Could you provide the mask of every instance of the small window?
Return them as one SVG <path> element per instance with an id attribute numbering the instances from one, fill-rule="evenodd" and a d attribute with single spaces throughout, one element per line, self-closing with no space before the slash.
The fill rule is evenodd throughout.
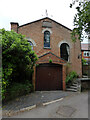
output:
<path id="1" fill-rule="evenodd" d="M 88 51 L 84 51 L 84 56 L 88 56 L 89 57 L 90 56 L 90 52 Z"/>
<path id="2" fill-rule="evenodd" d="M 45 31 L 44 34 L 44 47 L 46 47 L 50 48 L 50 32 L 49 31 Z"/>
<path id="3" fill-rule="evenodd" d="M 86 53 L 84 53 L 84 56 L 86 56 Z"/>
<path id="4" fill-rule="evenodd" d="M 33 49 L 33 43 L 31 41 L 27 41 L 30 43 L 31 49 L 32 51 Z"/>
<path id="5" fill-rule="evenodd" d="M 87 56 L 89 56 L 89 53 L 87 53 Z"/>

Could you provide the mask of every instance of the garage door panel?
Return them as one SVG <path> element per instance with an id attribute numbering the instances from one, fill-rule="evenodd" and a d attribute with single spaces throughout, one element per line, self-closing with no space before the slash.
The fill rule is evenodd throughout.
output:
<path id="1" fill-rule="evenodd" d="M 55 65 L 51 64 L 53 65 L 47 64 L 42 64 L 44 65 L 39 65 L 36 69 L 36 90 L 57 90 L 62 89 L 62 66 L 58 65 Z"/>

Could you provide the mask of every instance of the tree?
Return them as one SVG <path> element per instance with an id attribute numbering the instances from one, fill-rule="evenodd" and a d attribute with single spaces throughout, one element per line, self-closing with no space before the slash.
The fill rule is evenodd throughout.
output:
<path id="1" fill-rule="evenodd" d="M 2 81 L 3 91 L 4 93 L 7 87 L 12 85 L 14 82 L 17 83 L 25 83 L 26 80 L 29 80 L 30 82 L 30 78 L 31 76 L 33 71 L 33 67 L 37 59 L 38 59 L 35 53 L 31 49 L 31 47 L 27 40 L 27 39 L 24 38 L 26 37 L 13 31 L 5 31 L 5 29 L 1 29 L 3 30 L 0 30 L 0 32 L 2 35 L 2 59 L 3 57 L 2 64 Z"/>
<path id="2" fill-rule="evenodd" d="M 77 13 L 76 15 L 75 13 L 74 20 L 74 26 L 75 26 L 72 32 L 71 36 L 73 41 L 76 41 L 77 36 L 76 38 L 77 34 L 78 35 L 78 39 L 81 40 L 83 40 L 83 32 L 87 33 L 88 37 L 89 40 L 90 38 L 90 1 L 88 0 L 81 0 L 83 1 L 79 0 L 75 0 L 77 1 L 73 0 L 71 4 L 70 5 L 71 9 L 73 5 L 75 5 L 76 2 L 78 2 L 78 6 L 76 7 Z"/>

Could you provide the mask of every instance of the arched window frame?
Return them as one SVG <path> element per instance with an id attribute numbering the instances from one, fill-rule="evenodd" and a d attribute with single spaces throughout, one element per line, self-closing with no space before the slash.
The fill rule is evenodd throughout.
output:
<path id="1" fill-rule="evenodd" d="M 50 48 L 50 32 L 49 31 L 45 31 L 44 34 L 44 48 Z"/>
<path id="2" fill-rule="evenodd" d="M 33 43 L 30 41 L 28 41 L 31 47 L 31 50 L 33 50 Z"/>
<path id="3" fill-rule="evenodd" d="M 70 45 L 69 47 L 68 43 L 63 43 L 60 45 L 60 57 L 67 61 L 68 63 L 70 60 Z M 61 56 L 63 56 L 62 53 L 61 49 L 62 45 L 65 45 L 66 44 L 66 48 L 68 56 L 68 60 L 65 59 Z M 65 52 L 65 49 L 64 50 Z M 64 57 L 65 57 L 65 56 L 64 55 Z"/>

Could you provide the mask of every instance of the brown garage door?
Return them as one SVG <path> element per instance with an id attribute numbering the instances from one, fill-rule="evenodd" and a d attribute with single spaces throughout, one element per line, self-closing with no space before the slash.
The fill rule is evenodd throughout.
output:
<path id="1" fill-rule="evenodd" d="M 62 88 L 62 66 L 55 64 L 43 64 L 39 65 L 36 69 L 36 85 L 35 89 L 40 91 L 41 90 L 61 90 Z"/>

